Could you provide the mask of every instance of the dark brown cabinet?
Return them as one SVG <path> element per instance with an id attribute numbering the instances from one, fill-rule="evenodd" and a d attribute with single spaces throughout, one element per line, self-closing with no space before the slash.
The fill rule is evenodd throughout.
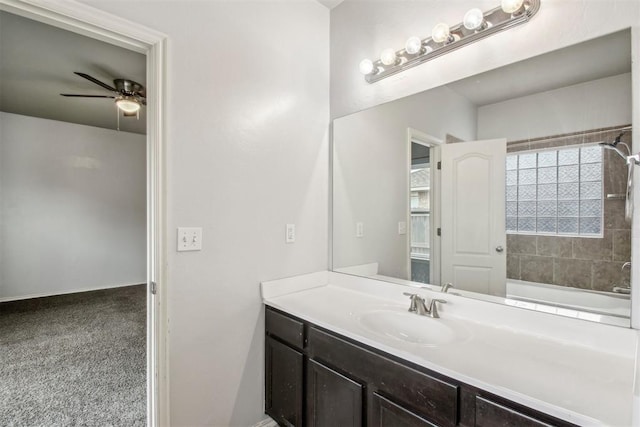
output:
<path id="1" fill-rule="evenodd" d="M 266 365 L 266 395 L 265 410 L 278 424 L 286 426 L 303 426 L 303 382 L 302 384 L 304 360 L 303 354 L 267 336 L 265 345 Z"/>
<path id="2" fill-rule="evenodd" d="M 573 426 L 568 423 L 447 377 L 296 318 L 272 308 L 266 307 L 266 413 L 283 426 L 335 427 L 369 426 L 376 427 L 404 427 L 453 426 L 470 427 L 474 426 L 507 427 Z"/>

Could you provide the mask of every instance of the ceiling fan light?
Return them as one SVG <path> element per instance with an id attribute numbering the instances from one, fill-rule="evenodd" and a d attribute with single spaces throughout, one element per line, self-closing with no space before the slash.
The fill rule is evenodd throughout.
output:
<path id="1" fill-rule="evenodd" d="M 136 113 L 140 108 L 140 104 L 135 98 L 131 97 L 121 97 L 116 99 L 115 103 L 119 109 L 126 113 Z"/>

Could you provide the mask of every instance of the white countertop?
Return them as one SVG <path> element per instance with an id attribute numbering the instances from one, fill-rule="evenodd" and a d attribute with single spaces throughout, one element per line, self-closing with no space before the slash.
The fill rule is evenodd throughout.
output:
<path id="1" fill-rule="evenodd" d="M 427 297 L 444 298 L 448 303 L 440 308 L 441 319 L 414 316 L 416 322 L 440 322 L 455 331 L 461 339 L 435 346 L 423 346 L 373 332 L 360 323 L 363 314 L 382 309 L 403 312 L 408 308 L 407 287 L 338 273 L 322 272 L 308 275 L 262 283 L 262 293 L 265 304 L 375 348 L 553 416 L 579 425 L 592 426 L 600 425 L 633 426 L 633 394 L 637 336 L 634 330 L 548 315 L 421 289 L 412 291 Z"/>

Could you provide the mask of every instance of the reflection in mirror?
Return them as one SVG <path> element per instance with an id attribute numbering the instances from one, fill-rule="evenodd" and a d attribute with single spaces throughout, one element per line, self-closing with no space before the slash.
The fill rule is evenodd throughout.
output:
<path id="1" fill-rule="evenodd" d="M 417 141 L 410 141 L 411 147 L 410 192 L 410 267 L 411 280 L 416 282 L 429 283 L 438 282 L 431 275 L 430 265 L 432 260 L 430 250 L 432 243 L 430 220 L 430 207 L 432 203 L 432 194 L 430 190 L 431 176 L 431 146 Z"/>
<path id="2" fill-rule="evenodd" d="M 585 319 L 629 326 L 630 294 L 631 223 L 625 216 L 629 170 L 623 157 L 631 153 L 631 41 L 627 30 L 565 48 L 337 119 L 333 126 L 333 268 L 337 271 L 437 289 L 447 282 L 453 283 L 452 293 Z"/>

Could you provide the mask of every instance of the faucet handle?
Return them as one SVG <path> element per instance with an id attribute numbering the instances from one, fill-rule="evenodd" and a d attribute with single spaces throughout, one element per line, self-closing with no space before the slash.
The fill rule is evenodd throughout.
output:
<path id="1" fill-rule="evenodd" d="M 441 299 L 437 299 L 435 298 L 430 301 L 429 305 L 428 312 L 432 318 L 438 318 L 440 317 L 437 309 L 437 303 L 445 304 L 448 301 Z"/>
<path id="2" fill-rule="evenodd" d="M 417 294 L 413 293 L 403 292 L 403 295 L 408 296 L 410 299 L 411 303 L 410 304 L 410 308 L 407 310 L 410 312 L 417 312 L 417 298 L 419 298 Z"/>

